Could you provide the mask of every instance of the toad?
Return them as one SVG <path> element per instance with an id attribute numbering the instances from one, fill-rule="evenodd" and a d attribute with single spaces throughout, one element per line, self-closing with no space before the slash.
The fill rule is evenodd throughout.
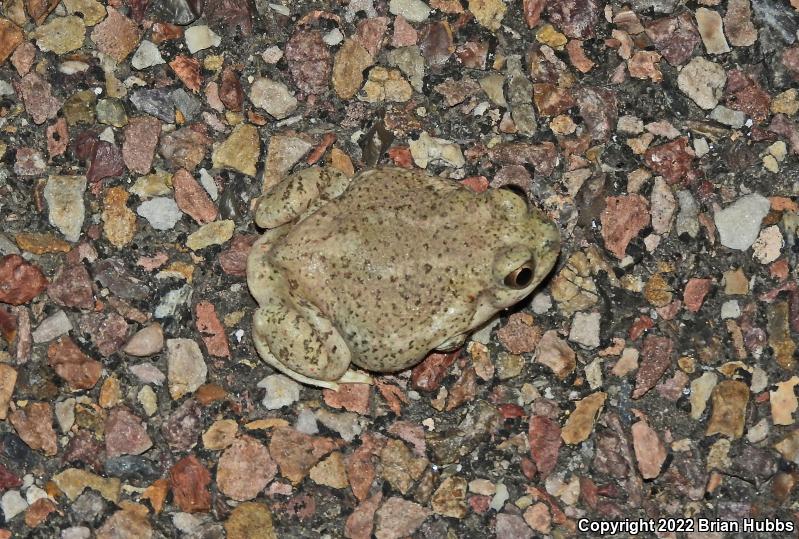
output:
<path id="1" fill-rule="evenodd" d="M 256 201 L 255 222 L 267 232 L 254 244 L 247 261 L 247 283 L 259 306 L 253 318 L 253 338 L 257 351 L 268 364 L 301 383 L 336 389 L 341 382 L 369 383 L 370 375 L 351 366 L 381 373 L 399 372 L 417 364 L 431 351 L 451 351 L 461 346 L 471 331 L 484 324 L 498 312 L 527 297 L 553 268 L 559 253 L 560 236 L 557 225 L 512 189 L 492 189 L 479 194 L 453 180 L 430 176 L 421 171 L 392 168 L 367 169 L 351 179 L 333 168 L 310 168 L 285 178 Z"/>

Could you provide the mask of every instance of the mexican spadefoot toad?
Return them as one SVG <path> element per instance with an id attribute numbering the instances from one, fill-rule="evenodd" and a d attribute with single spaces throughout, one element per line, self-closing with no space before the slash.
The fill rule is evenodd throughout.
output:
<path id="1" fill-rule="evenodd" d="M 369 382 L 368 374 L 350 369 L 350 363 L 372 372 L 396 372 L 413 366 L 432 350 L 453 350 L 462 344 L 470 331 L 532 292 L 554 265 L 559 252 L 559 230 L 554 223 L 514 191 L 496 188 L 477 194 L 458 182 L 395 167 L 367 170 L 350 179 L 334 169 L 311 168 L 285 178 L 257 201 L 255 222 L 268 230 L 254 245 L 248 259 L 247 276 L 249 288 L 261 307 L 254 313 L 254 341 L 259 354 L 271 365 L 299 382 L 336 389 L 338 382 Z"/>

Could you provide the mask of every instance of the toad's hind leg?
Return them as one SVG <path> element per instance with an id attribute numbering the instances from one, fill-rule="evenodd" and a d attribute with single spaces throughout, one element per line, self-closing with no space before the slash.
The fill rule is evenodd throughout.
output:
<path id="1" fill-rule="evenodd" d="M 347 188 L 351 179 L 339 171 L 329 167 L 325 168 L 313 167 L 287 177 L 267 191 L 259 200 L 255 212 L 255 221 L 261 228 L 273 228 L 292 221 L 314 209 L 327 201 L 339 197 Z"/>
<path id="2" fill-rule="evenodd" d="M 261 307 L 255 312 L 254 323 L 255 341 L 262 356 L 276 368 L 302 382 L 317 385 L 321 383 L 339 381 L 347 372 L 351 359 L 349 349 L 337 330 L 331 323 L 315 306 L 291 296 L 288 286 L 279 285 L 284 279 L 274 271 L 272 285 L 262 297 Z"/>

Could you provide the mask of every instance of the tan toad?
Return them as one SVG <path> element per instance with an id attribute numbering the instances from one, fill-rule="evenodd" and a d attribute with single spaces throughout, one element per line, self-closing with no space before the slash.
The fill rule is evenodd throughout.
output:
<path id="1" fill-rule="evenodd" d="M 255 222 L 268 230 L 254 245 L 248 259 L 247 276 L 249 288 L 260 306 L 254 315 L 254 341 L 259 354 L 272 366 L 302 383 L 335 389 L 338 382 L 369 382 L 369 375 L 349 369 L 351 363 L 368 371 L 397 372 L 415 365 L 431 350 L 453 350 L 462 344 L 469 333 L 497 313 L 527 296 L 553 268 L 559 252 L 558 226 L 511 190 L 495 189 L 477 194 L 455 181 L 404 169 L 386 168 L 365 171 L 351 179 L 332 169 L 311 168 L 286 178 L 258 200 Z"/>

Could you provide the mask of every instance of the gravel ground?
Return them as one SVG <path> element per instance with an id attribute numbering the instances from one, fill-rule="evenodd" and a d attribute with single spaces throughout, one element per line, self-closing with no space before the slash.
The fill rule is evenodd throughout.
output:
<path id="1" fill-rule="evenodd" d="M 701 537 L 795 537 L 799 519 L 799 404 L 797 397 L 799 170 L 799 3 L 795 0 L 634 0 L 629 4 L 591 0 L 352 0 L 348 3 L 223 0 L 3 0 L 0 5 L 0 506 L 4 520 L 0 536 L 53 538 L 496 537 L 503 539 L 585 536 L 590 530 L 618 536 Z M 450 177 L 475 190 L 516 185 L 561 226 L 562 252 L 556 268 L 536 293 L 479 331 L 458 352 L 431 355 L 411 371 L 376 377 L 374 385 L 345 385 L 336 391 L 301 386 L 267 366 L 255 353 L 250 330 L 255 302 L 248 291 L 244 270 L 247 253 L 261 232 L 252 221 L 252 201 L 289 172 L 324 164 L 347 174 L 389 163 Z"/>

